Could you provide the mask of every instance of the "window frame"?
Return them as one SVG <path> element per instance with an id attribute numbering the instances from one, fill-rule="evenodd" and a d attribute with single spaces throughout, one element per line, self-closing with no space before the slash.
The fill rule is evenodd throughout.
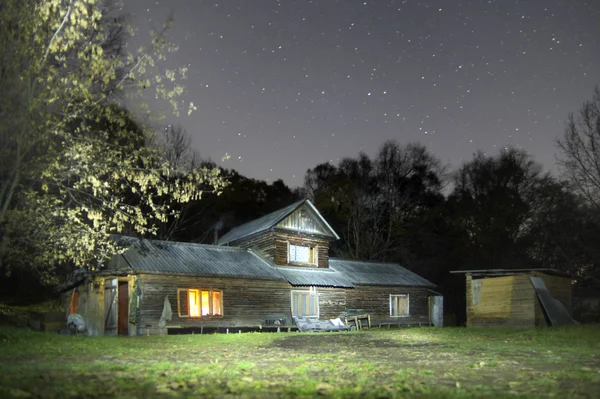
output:
<path id="1" fill-rule="evenodd" d="M 290 300 L 291 310 L 292 316 L 304 317 L 319 318 L 320 317 L 320 313 L 319 294 L 315 288 L 311 286 L 310 290 L 290 290 Z M 316 313 L 315 315 L 305 315 L 299 316 L 301 315 L 294 314 L 294 294 L 298 294 L 307 295 L 305 294 L 311 295 L 315 297 L 315 301 Z"/>
<path id="2" fill-rule="evenodd" d="M 177 313 L 180 318 L 200 319 L 203 318 L 220 318 L 224 317 L 223 290 L 211 288 L 177 288 Z M 200 311 L 198 316 L 190 316 L 190 306 L 189 299 L 190 291 L 196 291 L 199 299 L 199 307 Z M 210 314 L 206 315 L 202 315 L 202 292 L 208 292 Z M 219 314 L 214 314 L 214 302 L 213 304 L 214 293 L 219 293 Z M 187 303 L 187 313 L 182 313 L 181 294 L 185 292 Z"/>
<path id="3" fill-rule="evenodd" d="M 389 309 L 390 317 L 410 317 L 410 294 L 390 294 L 389 297 Z M 396 297 L 405 297 L 406 299 L 407 304 L 406 309 L 406 314 L 398 314 L 394 315 L 393 313 L 393 309 L 392 302 Z"/>
<path id="4" fill-rule="evenodd" d="M 311 245 L 291 243 L 290 241 L 287 241 L 287 263 L 293 265 L 315 266 L 318 267 L 319 256 L 318 255 L 318 251 L 319 245 Z M 291 246 L 300 247 L 305 247 L 309 249 L 309 261 L 308 263 L 290 260 Z M 313 263 L 310 262 L 310 257 L 313 256 Z"/>

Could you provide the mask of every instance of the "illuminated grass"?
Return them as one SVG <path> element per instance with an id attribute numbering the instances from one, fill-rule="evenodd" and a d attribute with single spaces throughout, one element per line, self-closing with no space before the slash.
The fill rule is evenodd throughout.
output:
<path id="1" fill-rule="evenodd" d="M 494 329 L 430 328 L 375 330 L 363 332 L 306 334 L 302 333 L 205 335 L 183 335 L 159 337 L 74 337 L 32 332 L 24 329 L 0 327 L 0 397 L 87 397 L 92 398 L 125 397 L 311 397 L 315 396 L 384 398 L 391 397 L 546 397 L 595 397 L 600 390 L 600 325 L 518 331 Z"/>

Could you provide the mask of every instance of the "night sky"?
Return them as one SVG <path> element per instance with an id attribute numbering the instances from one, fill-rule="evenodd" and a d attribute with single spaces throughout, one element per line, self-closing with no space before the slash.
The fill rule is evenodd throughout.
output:
<path id="1" fill-rule="evenodd" d="M 180 123 L 192 135 L 192 146 L 203 156 L 250 177 L 272 181 L 281 178 L 292 187 L 302 185 L 305 171 L 323 162 L 332 161 L 364 151 L 372 157 L 384 140 L 393 139 L 401 143 L 422 142 L 444 162 L 456 168 L 479 149 L 493 155 L 508 144 L 527 150 L 549 170 L 555 171 L 555 139 L 563 134 L 567 113 L 578 110 L 583 102 L 591 98 L 594 86 L 600 83 L 600 0 L 499 0 L 481 1 L 433 0 L 429 1 L 273 0 L 202 1 L 198 0 L 124 0 L 124 10 L 133 14 L 133 24 L 141 31 L 161 26 L 171 12 L 176 20 L 170 35 L 180 46 L 179 52 L 169 55 L 169 64 L 190 67 L 183 102 L 193 101 L 199 109 L 190 116 L 168 117 L 166 123 Z M 226 152 L 232 157 L 221 163 Z"/>

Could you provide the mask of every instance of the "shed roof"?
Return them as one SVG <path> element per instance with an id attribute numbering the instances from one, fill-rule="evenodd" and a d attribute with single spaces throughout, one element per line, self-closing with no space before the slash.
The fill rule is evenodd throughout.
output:
<path id="1" fill-rule="evenodd" d="M 363 285 L 407 286 L 434 288 L 434 284 L 420 276 L 397 264 L 338 259 L 336 258 L 329 258 L 329 264 L 330 268 L 341 273 L 347 279 L 354 284 Z"/>
<path id="2" fill-rule="evenodd" d="M 221 237 L 218 242 L 219 245 L 224 245 L 255 234 L 266 231 L 275 227 L 280 222 L 295 211 L 305 204 L 310 208 L 319 219 L 319 220 L 329 231 L 334 238 L 339 239 L 337 234 L 308 199 L 304 199 L 288 206 L 246 223 L 232 229 Z"/>
<path id="3" fill-rule="evenodd" d="M 466 270 L 450 271 L 450 273 L 455 274 L 470 274 L 477 277 L 479 276 L 483 277 L 506 276 L 516 275 L 531 274 L 535 272 L 551 275 L 563 277 L 571 277 L 571 275 L 565 272 L 559 270 L 548 268 L 528 268 L 524 269 L 490 269 L 470 270 Z"/>
<path id="4" fill-rule="evenodd" d="M 203 276 L 280 280 L 284 280 L 283 276 L 250 250 L 232 247 L 222 247 L 210 245 L 141 239 L 130 237 L 122 237 L 118 238 L 120 244 L 129 248 L 121 255 L 134 271 L 167 274 L 185 274 Z"/>

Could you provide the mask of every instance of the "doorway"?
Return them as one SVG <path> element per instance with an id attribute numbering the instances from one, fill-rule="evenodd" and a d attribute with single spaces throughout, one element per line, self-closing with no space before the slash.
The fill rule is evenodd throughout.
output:
<path id="1" fill-rule="evenodd" d="M 128 282 L 126 281 L 119 281 L 118 288 L 118 335 L 128 335 L 129 331 L 128 320 L 129 307 Z"/>

